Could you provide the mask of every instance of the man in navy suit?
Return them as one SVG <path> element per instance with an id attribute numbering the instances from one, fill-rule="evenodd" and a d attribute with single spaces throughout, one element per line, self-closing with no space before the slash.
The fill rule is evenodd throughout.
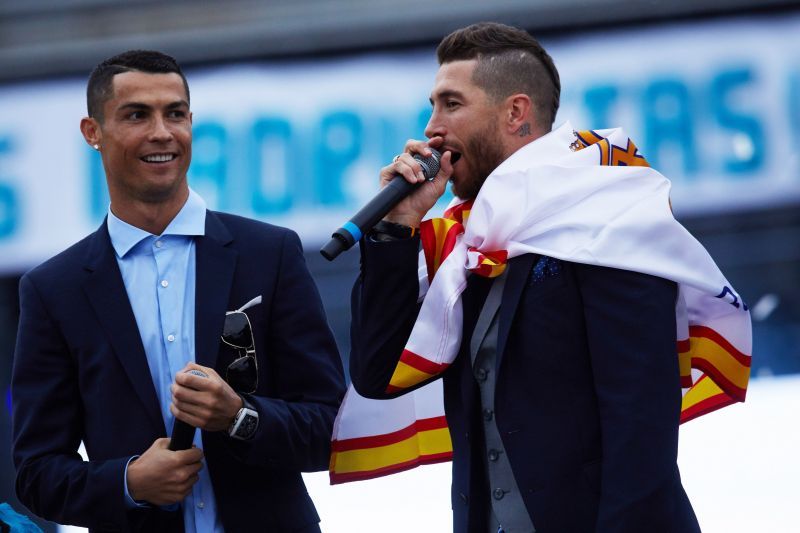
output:
<path id="1" fill-rule="evenodd" d="M 444 406 L 453 446 L 452 505 L 456 533 L 692 532 L 700 529 L 682 486 L 676 462 L 681 394 L 676 346 L 676 283 L 646 274 L 527 253 L 511 258 L 500 277 L 468 276 L 462 297 L 461 343 L 454 361 L 443 372 Z M 425 179 L 412 154 L 430 155 L 430 147 L 442 152 L 440 173 L 401 202 L 361 242 L 361 274 L 353 290 L 351 376 L 355 389 L 366 398 L 388 399 L 430 382 L 435 376 L 398 391 L 393 380 L 419 311 L 418 250 L 420 221 L 443 193 L 449 179 L 458 199 L 475 199 L 489 176 L 519 150 L 549 134 L 559 104 L 560 82 L 553 61 L 541 46 L 526 32 L 500 24 L 482 23 L 458 30 L 444 39 L 437 50 L 440 67 L 431 93 L 432 115 L 425 131 L 428 141 L 408 141 L 404 152 L 380 172 L 383 186 L 398 173 L 411 183 Z M 435 374 L 437 365 L 429 363 L 416 374 Z M 575 140 L 570 128 L 565 137 Z M 570 140 L 562 148 L 569 154 Z"/>
<path id="2" fill-rule="evenodd" d="M 345 388 L 341 363 L 315 287 L 305 265 L 298 236 L 289 230 L 206 209 L 203 200 L 188 187 L 186 174 L 191 158 L 192 138 L 188 83 L 174 59 L 158 52 L 130 51 L 103 61 L 91 74 L 87 93 L 89 116 L 80 122 L 85 140 L 102 155 L 111 201 L 107 219 L 96 232 L 25 275 L 20 282 L 21 311 L 12 382 L 14 456 L 19 499 L 37 515 L 56 522 L 88 527 L 95 531 L 319 531 L 319 520 L 299 473 L 327 468 L 332 423 Z M 175 418 L 198 428 L 192 448 L 172 452 L 168 438 Z M 77 451 L 82 440 L 90 460 L 84 462 Z"/>

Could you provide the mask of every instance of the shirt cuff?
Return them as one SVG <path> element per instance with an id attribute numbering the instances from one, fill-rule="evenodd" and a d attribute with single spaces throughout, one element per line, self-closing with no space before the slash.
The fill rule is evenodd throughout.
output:
<path id="1" fill-rule="evenodd" d="M 127 471 L 129 466 L 131 462 L 139 457 L 139 455 L 135 455 L 130 458 L 126 464 L 124 474 L 124 490 L 125 504 L 127 509 L 150 507 L 146 502 L 138 502 L 131 497 L 128 490 L 127 475 Z"/>

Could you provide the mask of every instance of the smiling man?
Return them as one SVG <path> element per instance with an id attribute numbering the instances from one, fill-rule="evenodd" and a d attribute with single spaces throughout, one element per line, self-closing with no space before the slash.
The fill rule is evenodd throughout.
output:
<path id="1" fill-rule="evenodd" d="M 107 218 L 95 233 L 26 274 L 20 282 L 21 312 L 12 381 L 14 451 L 19 499 L 37 515 L 56 522 L 88 527 L 93 531 L 138 531 L 193 532 L 250 531 L 319 532 L 319 519 L 304 486 L 300 472 L 327 468 L 332 422 L 344 391 L 341 363 L 315 287 L 306 268 L 298 235 L 286 229 L 208 210 L 200 196 L 188 187 L 187 176 L 192 154 L 192 119 L 188 84 L 175 59 L 154 51 L 130 51 L 101 62 L 90 75 L 87 93 L 89 115 L 79 125 L 86 142 L 102 156 L 111 201 Z M 197 428 L 192 448 L 172 451 L 168 439 L 176 419 Z M 81 440 L 85 445 L 89 461 L 77 455 Z"/>
<path id="2" fill-rule="evenodd" d="M 698 332 L 714 330 L 745 354 L 749 353 L 749 316 L 735 295 L 706 252 L 671 216 L 668 181 L 650 167 L 622 130 L 575 131 L 568 123 L 551 131 L 559 104 L 560 80 L 552 59 L 527 32 L 497 23 L 481 23 L 452 32 L 438 46 L 439 69 L 431 93 L 432 114 L 425 130 L 427 141 L 408 140 L 404 152 L 379 173 L 382 186 L 398 175 L 422 186 L 402 201 L 361 242 L 361 274 L 353 289 L 351 379 L 357 393 L 381 401 L 368 407 L 382 413 L 380 426 L 398 430 L 384 435 L 356 412 L 369 404 L 345 401 L 338 427 L 341 435 L 375 436 L 381 446 L 403 448 L 403 464 L 393 464 L 384 456 L 347 475 L 365 477 L 440 459 L 446 454 L 434 446 L 433 430 L 441 427 L 433 414 L 409 426 L 418 414 L 401 411 L 414 403 L 390 401 L 441 377 L 453 455 L 452 508 L 456 533 L 696 532 L 700 530 L 677 468 L 678 427 L 682 412 L 682 386 L 690 386 L 689 365 L 679 367 L 678 349 L 693 362 L 706 356 L 686 352 Z M 431 147 L 442 153 L 440 174 L 427 183 L 413 154 L 431 155 Z M 449 179 L 456 197 L 442 218 L 422 221 L 444 191 Z M 711 406 L 744 399 L 734 393 Z M 706 412 L 699 408 L 682 413 L 687 418 Z M 407 450 L 419 445 L 417 456 Z"/>

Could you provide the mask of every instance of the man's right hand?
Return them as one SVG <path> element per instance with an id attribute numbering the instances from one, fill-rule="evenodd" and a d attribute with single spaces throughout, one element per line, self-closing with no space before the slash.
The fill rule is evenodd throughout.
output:
<path id="1" fill-rule="evenodd" d="M 425 183 L 411 194 L 400 202 L 384 219 L 391 222 L 415 228 L 419 226 L 422 219 L 444 193 L 449 178 L 452 173 L 451 152 L 446 150 L 440 159 L 440 171 L 434 179 Z M 424 179 L 421 167 L 417 161 L 413 158 L 413 154 L 419 154 L 426 158 L 431 155 L 430 147 L 437 148 L 437 144 L 441 144 L 441 138 L 435 137 L 429 143 L 425 141 L 410 140 L 406 142 L 403 154 L 399 155 L 391 164 L 382 168 L 380 174 L 381 189 L 386 186 L 398 173 L 410 183 L 421 183 Z"/>
<path id="2" fill-rule="evenodd" d="M 160 438 L 155 441 L 148 450 L 128 465 L 127 474 L 128 493 L 135 501 L 145 501 L 157 506 L 169 505 L 180 502 L 188 495 L 198 478 L 198 473 L 202 467 L 203 451 L 198 448 L 175 451 L 168 450 L 169 438 Z"/>

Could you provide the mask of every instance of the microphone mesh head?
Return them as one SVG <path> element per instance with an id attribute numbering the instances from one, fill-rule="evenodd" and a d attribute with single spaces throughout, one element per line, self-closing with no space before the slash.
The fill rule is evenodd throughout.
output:
<path id="1" fill-rule="evenodd" d="M 438 173 L 440 169 L 440 159 L 441 155 L 437 150 L 430 148 L 432 155 L 424 158 L 420 154 L 415 154 L 414 157 L 420 164 L 424 175 L 427 180 L 432 180 Z"/>

